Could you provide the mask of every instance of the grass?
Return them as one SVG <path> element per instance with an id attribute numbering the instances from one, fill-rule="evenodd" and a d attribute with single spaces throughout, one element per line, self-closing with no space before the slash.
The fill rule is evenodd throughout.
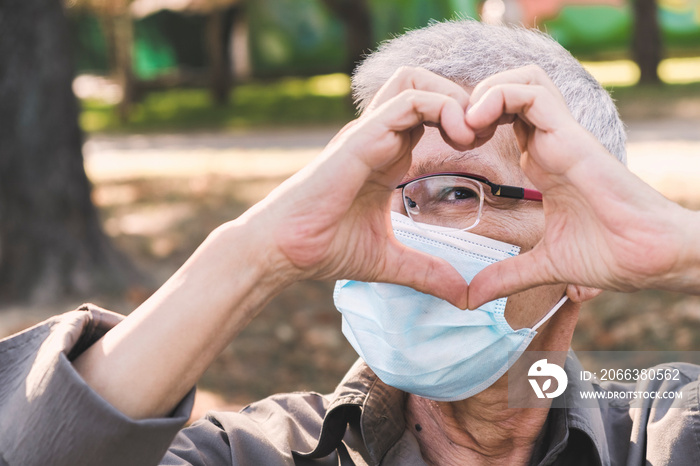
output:
<path id="1" fill-rule="evenodd" d="M 142 101 L 135 104 L 127 121 L 122 123 L 118 118 L 116 104 L 109 104 L 96 100 L 83 100 L 80 122 L 83 129 L 87 132 L 145 132 L 243 128 L 265 126 L 312 125 L 348 121 L 355 117 L 354 111 L 349 95 L 349 78 L 342 73 L 308 78 L 287 78 L 267 83 L 247 83 L 236 86 L 232 91 L 228 103 L 224 105 L 214 105 L 207 89 L 173 89 L 149 93 Z"/>

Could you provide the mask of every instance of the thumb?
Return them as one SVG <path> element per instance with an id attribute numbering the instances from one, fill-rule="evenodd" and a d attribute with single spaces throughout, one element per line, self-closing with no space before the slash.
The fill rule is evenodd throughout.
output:
<path id="1" fill-rule="evenodd" d="M 517 293 L 536 286 L 554 282 L 554 277 L 550 277 L 545 271 L 549 269 L 543 265 L 546 263 L 546 257 L 538 248 L 534 249 L 526 253 L 491 264 L 478 273 L 469 284 L 468 309 L 476 309 L 480 306 L 490 301 Z"/>
<path id="2" fill-rule="evenodd" d="M 438 297 L 447 301 L 461 309 L 467 309 L 467 295 L 468 285 L 462 276 L 445 260 L 405 246 L 395 240 L 388 248 L 386 264 L 376 281 L 392 283 L 410 287 L 418 291 Z"/>

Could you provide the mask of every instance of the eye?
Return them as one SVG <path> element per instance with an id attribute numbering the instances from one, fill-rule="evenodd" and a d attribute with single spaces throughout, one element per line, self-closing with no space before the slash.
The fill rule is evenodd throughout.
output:
<path id="1" fill-rule="evenodd" d="M 439 197 L 441 201 L 454 201 L 471 199 L 478 198 L 478 194 L 471 188 L 458 186 L 448 188 L 444 188 L 441 192 Z"/>

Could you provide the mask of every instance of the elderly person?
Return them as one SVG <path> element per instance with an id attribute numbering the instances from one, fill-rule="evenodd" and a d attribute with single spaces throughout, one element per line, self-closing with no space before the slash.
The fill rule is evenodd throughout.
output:
<path id="1" fill-rule="evenodd" d="M 687 404 L 673 409 L 650 403 L 637 410 L 601 401 L 596 410 L 567 404 L 566 409 L 509 409 L 506 370 L 514 363 L 508 352 L 568 351 L 581 302 L 599 293 L 597 288 L 622 289 L 651 286 L 687 291 L 698 287 L 698 247 L 676 225 L 696 225 L 698 217 L 667 201 L 624 169 L 624 130 L 610 97 L 567 52 L 543 33 L 458 21 L 432 25 L 387 42 L 358 68 L 353 84 L 363 115 L 340 131 L 318 158 L 237 219 L 218 228 L 163 287 L 125 319 L 92 306 L 55 318 L 1 343 L 3 385 L 0 391 L 0 451 L 5 464 L 238 464 L 446 465 L 455 464 L 692 464 L 698 459 L 698 368 L 686 367 L 677 388 L 688 392 Z M 343 316 L 343 331 L 362 357 L 331 395 L 298 393 L 274 396 L 246 407 L 239 413 L 214 413 L 178 433 L 191 409 L 194 384 L 214 358 L 279 290 L 304 278 L 339 279 L 334 299 Z M 569 374 L 581 369 L 571 354 L 565 366 Z"/>

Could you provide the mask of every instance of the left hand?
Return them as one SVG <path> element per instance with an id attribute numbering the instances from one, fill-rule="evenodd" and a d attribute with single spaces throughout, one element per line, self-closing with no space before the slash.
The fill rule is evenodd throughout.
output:
<path id="1" fill-rule="evenodd" d="M 544 236 L 533 249 L 523 254 L 487 267 L 472 280 L 469 291 L 469 308 L 474 309 L 485 302 L 543 284 L 563 283 L 613 290 L 627 291 L 656 285 L 681 263 L 682 251 L 688 235 L 676 227 L 687 212 L 665 198 L 630 172 L 599 143 L 597 139 L 575 121 L 557 88 L 539 67 L 530 66 L 494 75 L 478 85 L 471 96 L 471 107 L 467 114 L 467 122 L 475 132 L 479 144 L 491 138 L 499 124 L 512 123 L 521 153 L 520 164 L 525 174 L 542 193 L 545 218 Z M 568 292 L 574 292 L 575 287 L 570 286 Z"/>

